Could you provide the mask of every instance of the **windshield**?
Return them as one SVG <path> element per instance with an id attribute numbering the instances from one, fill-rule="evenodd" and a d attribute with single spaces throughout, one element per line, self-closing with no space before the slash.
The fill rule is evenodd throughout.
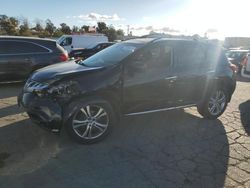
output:
<path id="1" fill-rule="evenodd" d="M 231 52 L 227 52 L 227 54 L 226 54 L 228 58 L 238 58 L 247 54 L 247 52 L 241 52 L 229 51 Z"/>
<path id="2" fill-rule="evenodd" d="M 62 36 L 60 37 L 55 41 L 59 44 L 61 44 L 61 43 L 65 38 L 66 37 Z"/>
<path id="3" fill-rule="evenodd" d="M 93 56 L 92 56 L 87 59 L 80 62 L 78 63 L 88 66 L 94 67 L 98 67 L 109 66 L 118 63 L 125 58 L 131 54 L 137 49 L 143 46 L 143 44 L 122 43 L 121 43 L 119 43 L 111 46 L 99 52 Z"/>
<path id="4" fill-rule="evenodd" d="M 99 43 L 96 43 L 92 44 L 86 47 L 86 49 L 90 49 L 94 48 L 99 45 Z"/>

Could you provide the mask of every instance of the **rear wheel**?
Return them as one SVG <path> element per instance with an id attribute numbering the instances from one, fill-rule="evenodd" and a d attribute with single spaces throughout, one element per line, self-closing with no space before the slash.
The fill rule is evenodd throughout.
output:
<path id="1" fill-rule="evenodd" d="M 105 137 L 111 130 L 116 118 L 115 118 L 112 106 L 106 101 L 101 99 L 94 99 L 81 101 L 79 106 L 75 112 L 68 121 L 66 125 L 67 129 L 67 131 L 72 138 L 78 142 L 83 144 L 92 143 L 99 141 Z"/>
<path id="2" fill-rule="evenodd" d="M 226 109 L 229 97 L 227 92 L 224 89 L 220 88 L 215 88 L 217 89 L 213 89 L 212 91 L 201 105 L 198 105 L 197 108 L 198 112 L 204 117 L 210 119 L 215 119 L 222 115 L 225 110 Z"/>

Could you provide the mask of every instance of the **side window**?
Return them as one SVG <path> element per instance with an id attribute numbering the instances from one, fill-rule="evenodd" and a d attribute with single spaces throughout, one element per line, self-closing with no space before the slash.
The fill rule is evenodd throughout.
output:
<path id="1" fill-rule="evenodd" d="M 108 45 L 106 44 L 102 44 L 101 49 L 105 49 Z"/>
<path id="2" fill-rule="evenodd" d="M 102 47 L 100 43 L 99 45 L 97 45 L 95 49 L 98 51 L 102 49 L 101 47 Z"/>
<path id="3" fill-rule="evenodd" d="M 176 51 L 175 56 L 176 54 L 175 61 L 175 70 L 180 73 L 186 72 L 184 73 L 193 72 L 199 71 L 200 67 L 203 63 L 207 63 L 205 62 L 206 58 L 206 53 L 205 46 L 198 44 L 194 42 L 182 42 L 184 43 L 180 43 L 176 48 Z"/>
<path id="4" fill-rule="evenodd" d="M 72 37 L 66 37 L 61 43 L 60 45 L 63 46 L 68 46 L 72 44 Z"/>
<path id="5" fill-rule="evenodd" d="M 204 68 L 210 70 L 211 68 L 211 70 L 215 68 L 217 65 L 220 57 L 221 51 L 221 49 L 220 48 L 216 46 L 212 46 L 208 45 L 206 51 L 206 64 L 202 66 Z"/>
<path id="6" fill-rule="evenodd" d="M 141 82 L 152 81 L 158 79 L 164 76 L 168 73 L 172 60 L 172 48 L 169 46 L 162 44 L 156 44 L 154 45 L 142 50 L 133 56 L 129 61 L 126 66 L 125 71 L 125 79 L 129 80 L 138 81 L 138 82 L 143 81 Z"/>
<path id="7" fill-rule="evenodd" d="M 5 41 L 0 41 L 0 55 L 3 54 L 8 54 L 8 50 L 6 48 L 7 42 Z"/>
<path id="8" fill-rule="evenodd" d="M 35 53 L 40 53 L 49 52 L 49 50 L 41 46 L 37 45 L 34 43 L 19 41 L 3 41 L 5 42 L 0 42 L 0 54 L 18 54 Z"/>

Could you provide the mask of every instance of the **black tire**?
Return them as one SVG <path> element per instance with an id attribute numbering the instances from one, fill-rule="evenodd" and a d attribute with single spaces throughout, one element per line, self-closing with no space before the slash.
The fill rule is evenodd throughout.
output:
<path id="1" fill-rule="evenodd" d="M 79 101 L 77 101 L 77 108 L 73 107 L 74 112 L 67 121 L 65 125 L 66 130 L 70 137 L 74 139 L 77 142 L 83 144 L 89 144 L 97 142 L 101 140 L 107 136 L 111 131 L 113 127 L 116 122 L 116 119 L 115 114 L 113 108 L 109 102 L 100 98 L 96 97 L 92 97 L 84 99 L 79 99 Z M 90 116 L 94 118 L 94 112 L 96 116 L 97 114 L 101 109 L 103 110 L 103 114 L 108 114 L 99 118 L 95 118 L 95 120 L 91 119 L 90 121 Z M 101 130 L 101 129 L 105 130 L 104 131 L 98 135 L 94 136 L 95 135 L 92 136 L 93 133 L 96 133 Z M 79 125 L 84 124 L 79 122 L 88 121 L 88 123 L 84 123 L 85 124 L 78 127 L 76 126 L 79 126 L 75 123 L 78 121 Z M 106 128 L 103 128 L 105 126 L 98 126 L 101 125 L 105 125 L 107 124 Z M 90 113 L 86 112 L 88 111 L 93 115 L 87 116 Z M 81 116 L 82 120 L 78 120 Z M 81 138 L 81 133 L 83 133 L 82 137 Z M 83 113 L 85 112 L 88 114 Z M 96 124 L 99 123 L 99 125 Z M 76 102 L 75 100 L 74 103 Z M 104 122 L 99 122 L 102 121 Z"/>
<path id="2" fill-rule="evenodd" d="M 200 114 L 201 115 L 205 118 L 210 119 L 215 119 L 222 115 L 226 108 L 229 100 L 229 96 L 227 91 L 225 89 L 221 88 L 215 88 L 213 89 L 212 89 L 201 104 L 197 105 L 197 109 Z M 211 99 L 215 94 L 217 92 L 222 92 L 225 98 L 225 102 L 224 105 L 220 104 L 221 109 L 217 111 L 219 112 L 217 113 L 212 113 L 211 110 Z"/>

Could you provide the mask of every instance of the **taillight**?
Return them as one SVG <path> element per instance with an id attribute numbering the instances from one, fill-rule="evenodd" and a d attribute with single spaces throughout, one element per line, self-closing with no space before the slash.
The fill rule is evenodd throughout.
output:
<path id="1" fill-rule="evenodd" d="M 238 69 L 237 66 L 231 63 L 230 62 L 230 67 L 234 73 L 237 73 L 238 70 L 236 69 Z"/>
<path id="2" fill-rule="evenodd" d="M 67 61 L 68 59 L 68 54 L 64 53 L 60 54 L 59 57 L 60 61 Z"/>

